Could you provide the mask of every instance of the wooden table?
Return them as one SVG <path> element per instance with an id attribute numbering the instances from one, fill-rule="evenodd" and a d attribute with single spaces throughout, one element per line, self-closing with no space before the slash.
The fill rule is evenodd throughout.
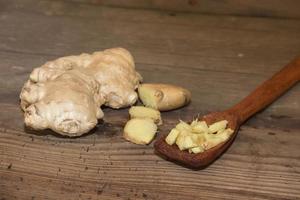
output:
<path id="1" fill-rule="evenodd" d="M 163 11 L 155 7 L 145 8 L 146 3 L 133 8 L 125 7 L 119 8 L 114 5 L 93 1 L 67 1 L 1 0 L 0 5 L 0 195 L 0 200 L 23 199 L 132 199 L 300 199 L 300 83 L 269 107 L 252 118 L 242 127 L 234 143 L 224 155 L 212 165 L 204 170 L 194 171 L 164 160 L 153 153 L 153 146 L 138 146 L 125 141 L 122 137 L 122 129 L 128 117 L 127 109 L 117 110 L 105 109 L 105 123 L 99 124 L 95 132 L 76 139 L 58 137 L 47 131 L 37 133 L 24 129 L 22 112 L 19 107 L 19 92 L 32 69 L 47 61 L 61 56 L 101 50 L 108 48 L 122 46 L 131 51 L 135 58 L 137 70 L 143 75 L 145 82 L 156 82 L 171 83 L 183 86 L 191 90 L 193 96 L 192 102 L 188 107 L 163 114 L 164 125 L 160 129 L 160 133 L 166 133 L 179 119 L 188 120 L 197 115 L 228 108 L 236 103 L 300 52 L 300 19 L 293 6 L 289 5 L 291 12 L 275 12 L 263 17 L 252 16 L 248 13 L 242 16 L 237 12 L 232 14 L 228 13 L 206 14 L 200 11 L 187 12 Z M 197 1 L 188 1 L 192 5 Z"/>

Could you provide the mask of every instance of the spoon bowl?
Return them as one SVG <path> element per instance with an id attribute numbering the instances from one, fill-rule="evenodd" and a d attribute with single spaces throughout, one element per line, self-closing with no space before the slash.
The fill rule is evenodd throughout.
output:
<path id="1" fill-rule="evenodd" d="M 220 144 L 201 153 L 193 154 L 186 151 L 182 151 L 175 145 L 170 145 L 165 142 L 166 135 L 159 136 L 154 145 L 155 151 L 159 154 L 168 159 L 185 165 L 192 168 L 203 168 L 209 165 L 221 155 L 232 143 L 238 132 L 239 127 L 250 117 L 274 101 L 295 84 L 300 81 L 300 58 L 297 58 L 289 63 L 273 76 L 258 87 L 240 102 L 228 110 L 221 112 L 216 112 L 203 116 L 200 120 L 204 120 L 209 125 L 217 121 L 226 120 L 228 121 L 228 127 L 235 131 L 226 142 L 220 143 Z"/>
<path id="2" fill-rule="evenodd" d="M 227 141 L 221 143 L 216 146 L 205 151 L 201 153 L 195 154 L 190 153 L 187 151 L 182 151 L 178 148 L 176 144 L 172 145 L 167 144 L 165 140 L 166 134 L 161 136 L 155 141 L 154 147 L 157 153 L 165 156 L 171 160 L 181 163 L 188 167 L 193 168 L 203 168 L 210 164 L 222 154 L 230 145 L 233 141 L 238 132 L 239 127 L 238 118 L 233 114 L 228 111 L 223 112 L 217 112 L 206 115 L 198 120 L 203 120 L 209 125 L 215 122 L 227 119 L 228 123 L 227 127 L 232 129 L 234 132 Z"/>

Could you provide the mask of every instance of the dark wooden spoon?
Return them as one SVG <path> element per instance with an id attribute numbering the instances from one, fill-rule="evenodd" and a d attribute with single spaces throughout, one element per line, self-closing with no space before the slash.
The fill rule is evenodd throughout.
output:
<path id="1" fill-rule="evenodd" d="M 182 151 L 175 145 L 168 145 L 165 141 L 166 135 L 161 135 L 156 141 L 154 145 L 155 151 L 160 155 L 168 159 L 182 164 L 188 167 L 195 168 L 203 168 L 209 165 L 216 159 L 230 146 L 238 132 L 239 127 L 250 117 L 260 110 L 264 108 L 275 100 L 286 91 L 300 80 L 300 58 L 297 58 L 287 65 L 273 76 L 272 78 L 266 81 L 258 87 L 248 96 L 231 108 L 225 111 L 213 113 L 203 116 L 201 120 L 205 120 L 207 124 L 226 119 L 228 122 L 228 126 L 235 131 L 227 141 L 216 146 L 202 153 L 195 154 L 191 154 L 186 151 Z"/>

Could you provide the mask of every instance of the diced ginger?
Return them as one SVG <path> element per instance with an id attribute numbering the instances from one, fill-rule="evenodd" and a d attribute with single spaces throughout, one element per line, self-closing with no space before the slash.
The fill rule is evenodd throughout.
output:
<path id="1" fill-rule="evenodd" d="M 153 139 L 157 131 L 157 126 L 153 121 L 153 120 L 146 118 L 133 118 L 127 122 L 124 129 L 124 133 L 123 135 L 125 139 L 136 144 L 149 144 Z"/>
<path id="2" fill-rule="evenodd" d="M 196 118 L 191 124 L 181 121 L 177 124 L 175 128 L 174 127 L 166 138 L 166 142 L 170 145 L 176 144 L 180 150 L 188 150 L 189 153 L 200 153 L 213 147 L 229 139 L 229 137 L 234 133 L 233 129 L 227 128 L 228 121 L 224 120 L 214 123 L 208 127 L 205 121 L 198 121 Z"/>
<path id="3" fill-rule="evenodd" d="M 161 115 L 159 111 L 154 109 L 142 106 L 132 106 L 129 110 L 130 117 L 133 118 L 148 118 L 152 119 L 156 123 L 159 125 L 163 124 L 162 123 Z"/>
<path id="4" fill-rule="evenodd" d="M 200 146 L 196 146 L 198 147 L 194 147 L 189 149 L 189 153 L 194 153 L 195 154 L 199 153 L 204 152 L 204 148 Z"/>
<path id="5" fill-rule="evenodd" d="M 175 128 L 173 128 L 166 138 L 165 141 L 168 143 L 166 144 L 173 145 L 175 143 L 178 136 L 180 132 Z"/>
<path id="6" fill-rule="evenodd" d="M 209 133 L 215 133 L 221 130 L 224 130 L 226 127 L 228 123 L 228 121 L 226 120 L 221 120 L 223 121 L 219 121 L 214 123 L 210 125 L 208 129 L 209 129 Z"/>
<path id="7" fill-rule="evenodd" d="M 208 133 L 209 131 L 209 129 L 205 121 L 201 121 L 196 123 L 195 123 L 193 127 L 192 125 L 192 131 L 195 133 L 199 133 L 197 134 L 202 133 Z"/>
<path id="8" fill-rule="evenodd" d="M 183 147 L 184 145 L 184 149 L 189 149 L 197 146 L 197 145 L 192 138 L 192 136 L 190 135 L 186 136 L 185 137 L 184 142 Z"/>
<path id="9" fill-rule="evenodd" d="M 203 144 L 206 140 L 205 136 L 202 134 L 191 134 L 191 136 L 194 142 L 199 145 Z"/>
<path id="10" fill-rule="evenodd" d="M 199 122 L 197 118 L 191 122 L 190 126 L 192 126 L 192 127 L 196 125 L 197 125 L 198 121 Z"/>
<path id="11" fill-rule="evenodd" d="M 205 149 L 206 150 L 207 150 L 221 143 L 227 139 L 229 137 L 218 137 L 212 134 L 208 134 L 207 136 L 206 134 L 206 141 L 203 145 Z"/>
<path id="12" fill-rule="evenodd" d="M 223 130 L 217 132 L 219 133 L 215 134 L 209 134 L 205 135 L 206 139 L 206 142 L 204 142 L 204 146 L 206 150 L 211 148 L 227 140 L 231 135 L 234 131 L 231 129 L 230 128 Z"/>
<path id="13" fill-rule="evenodd" d="M 184 150 L 192 148 L 197 146 L 197 145 L 193 140 L 191 136 L 191 134 L 180 134 L 177 139 L 176 142 L 176 143 L 180 150 Z"/>
<path id="14" fill-rule="evenodd" d="M 185 122 L 180 120 L 180 124 L 179 122 L 176 126 L 176 129 L 180 131 L 189 131 L 189 133 L 192 129 L 190 125 Z"/>
<path id="15" fill-rule="evenodd" d="M 230 128 L 226 128 L 228 129 L 218 131 L 216 135 L 219 137 L 223 137 L 224 135 L 224 138 L 227 134 L 229 136 L 233 133 L 235 132 Z"/>

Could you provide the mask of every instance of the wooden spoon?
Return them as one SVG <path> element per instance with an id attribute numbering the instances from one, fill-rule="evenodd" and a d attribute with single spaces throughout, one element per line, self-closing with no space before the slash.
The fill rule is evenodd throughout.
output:
<path id="1" fill-rule="evenodd" d="M 195 168 L 203 168 L 209 165 L 216 159 L 230 146 L 238 132 L 239 127 L 250 117 L 260 110 L 264 108 L 275 100 L 286 91 L 300 80 L 300 57 L 291 62 L 278 72 L 270 79 L 266 81 L 258 87 L 248 96 L 231 108 L 225 111 L 213 113 L 203 116 L 202 120 L 206 120 L 207 124 L 226 119 L 228 122 L 228 126 L 235 131 L 228 140 L 202 153 L 194 154 L 189 153 L 186 151 L 182 151 L 175 145 L 168 145 L 165 141 L 166 135 L 162 135 L 155 141 L 154 147 L 157 153 L 173 161 L 178 162 L 188 167 Z"/>

